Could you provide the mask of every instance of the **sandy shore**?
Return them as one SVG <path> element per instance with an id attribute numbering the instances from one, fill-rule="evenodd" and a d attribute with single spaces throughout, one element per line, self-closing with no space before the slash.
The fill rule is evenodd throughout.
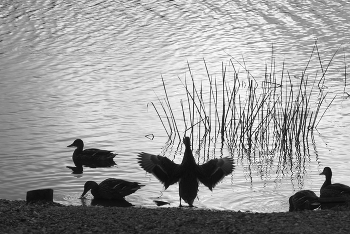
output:
<path id="1" fill-rule="evenodd" d="M 43 203 L 39 204 L 31 204 L 27 205 L 25 201 L 16 201 L 0 200 L 0 227 L 1 233 L 350 233 L 350 211 L 339 211 L 325 210 L 294 212 L 268 213 L 257 213 L 222 211 L 204 210 L 189 208 L 161 208 L 155 209 L 131 207 L 87 207 L 65 206 L 55 203 L 48 204 Z"/>

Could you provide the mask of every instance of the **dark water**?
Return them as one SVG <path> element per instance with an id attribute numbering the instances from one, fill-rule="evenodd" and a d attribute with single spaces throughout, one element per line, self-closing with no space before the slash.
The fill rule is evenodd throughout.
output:
<path id="1" fill-rule="evenodd" d="M 343 91 L 347 91 L 345 70 L 350 38 L 349 21 L 350 2 L 346 1 L 289 1 L 282 3 L 278 1 L 108 1 L 44 1 L 1 1 L 0 6 L 0 128 L 1 162 L 0 197 L 7 199 L 24 199 L 27 190 L 48 187 L 55 188 L 54 200 L 67 204 L 81 204 L 80 196 L 85 180 L 101 181 L 105 178 L 115 177 L 147 184 L 140 191 L 128 197 L 128 201 L 136 205 L 155 207 L 153 200 L 159 199 L 171 202 L 171 206 L 178 206 L 178 188 L 176 184 L 161 194 L 162 186 L 154 177 L 147 175 L 137 164 L 136 155 L 142 151 L 157 154 L 164 152 L 169 157 L 176 153 L 176 162 L 181 161 L 181 152 L 165 151 L 167 135 L 150 102 L 157 103 L 157 96 L 164 98 L 161 76 L 163 77 L 177 118 L 182 119 L 180 100 L 187 100 L 181 81 L 189 77 L 188 63 L 199 87 L 201 81 L 207 80 L 204 58 L 212 77 L 221 78 L 222 63 L 228 64 L 231 57 L 241 74 L 248 70 L 258 81 L 263 79 L 265 68 L 275 56 L 277 70 L 282 70 L 283 62 L 293 78 L 298 79 L 305 68 L 317 39 L 320 59 L 315 56 L 308 70 L 312 79 L 321 77 L 321 70 L 326 68 L 336 50 L 340 48 L 329 67 L 325 79 L 326 90 L 329 94 L 325 101 L 325 107 L 336 97 L 319 124 L 301 172 L 286 170 L 278 171 L 278 161 L 269 162 L 259 159 L 249 160 L 238 152 L 232 153 L 225 145 L 221 154 L 234 156 L 236 170 L 211 192 L 203 186 L 199 191 L 199 200 L 194 201 L 196 206 L 209 208 L 268 212 L 288 210 L 287 198 L 299 189 L 310 189 L 318 193 L 324 178 L 318 175 L 326 165 L 333 168 L 334 181 L 347 183 L 348 154 L 350 149 L 347 139 L 349 120 L 348 112 L 349 98 L 344 98 Z M 115 160 L 119 166 L 99 169 L 86 168 L 82 176 L 73 176 L 65 166 L 72 165 L 72 150 L 66 147 L 77 138 L 82 138 L 88 147 L 102 148 L 116 151 L 118 155 Z M 213 149 L 213 157 L 220 157 L 220 149 Z M 154 134 L 153 141 L 145 136 Z M 210 92 L 202 81 L 205 92 Z"/>

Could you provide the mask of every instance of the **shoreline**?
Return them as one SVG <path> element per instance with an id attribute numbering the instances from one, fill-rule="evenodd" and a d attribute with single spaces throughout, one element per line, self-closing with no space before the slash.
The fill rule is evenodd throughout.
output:
<path id="1" fill-rule="evenodd" d="M 321 210 L 296 212 L 261 213 L 208 210 L 192 208 L 151 208 L 133 207 L 67 206 L 57 203 L 36 203 L 28 204 L 24 201 L 12 201 L 0 199 L 0 230 L 4 233 L 93 233 L 350 233 L 350 225 L 348 219 L 350 211 Z"/>

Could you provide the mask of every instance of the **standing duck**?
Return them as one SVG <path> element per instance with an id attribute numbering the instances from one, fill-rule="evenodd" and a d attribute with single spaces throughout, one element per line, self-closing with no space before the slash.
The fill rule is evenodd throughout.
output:
<path id="1" fill-rule="evenodd" d="M 338 183 L 336 183 L 332 184 L 331 181 L 332 175 L 332 171 L 330 167 L 325 167 L 322 173 L 319 174 L 321 175 L 325 175 L 326 179 L 322 186 L 320 190 L 320 196 L 321 198 L 332 197 L 348 197 L 350 200 L 350 187 L 346 185 Z"/>
<path id="2" fill-rule="evenodd" d="M 201 165 L 197 165 L 193 156 L 189 137 L 185 137 L 183 141 L 185 145 L 185 150 L 183 159 L 180 165 L 173 162 L 167 158 L 162 156 L 149 154 L 143 152 L 139 154 L 138 161 L 141 167 L 147 172 L 151 173 L 163 183 L 166 190 L 171 185 L 179 182 L 180 208 L 181 206 L 181 198 L 192 207 L 198 192 L 199 181 L 212 190 L 218 182 L 220 182 L 224 177 L 232 172 L 234 168 L 234 163 L 232 158 L 227 157 L 219 159 L 213 159 Z"/>
<path id="3" fill-rule="evenodd" d="M 84 197 L 87 192 L 91 190 L 91 194 L 93 195 L 95 199 L 108 200 L 120 200 L 124 199 L 124 197 L 129 195 L 135 192 L 139 189 L 144 186 L 137 182 L 131 182 L 120 179 L 110 178 L 109 178 L 99 183 L 101 184 L 98 184 L 94 181 L 87 181 L 84 186 L 84 190 L 81 196 L 82 197 Z"/>
<path id="4" fill-rule="evenodd" d="M 88 149 L 83 150 L 84 146 L 84 142 L 80 139 L 76 139 L 73 143 L 67 146 L 68 147 L 76 147 L 73 154 L 72 158 L 74 163 L 77 167 L 81 167 L 82 163 L 84 165 L 91 165 L 91 167 L 106 167 L 111 166 L 116 164 L 113 160 L 113 158 L 117 155 L 111 152 L 113 151 L 111 151 L 98 149 L 94 148 Z"/>
<path id="5" fill-rule="evenodd" d="M 317 208 L 321 205 L 317 196 L 313 191 L 307 190 L 302 190 L 300 191 L 299 191 L 289 198 L 289 210 L 290 212 L 295 211 L 308 210 L 312 210 Z"/>

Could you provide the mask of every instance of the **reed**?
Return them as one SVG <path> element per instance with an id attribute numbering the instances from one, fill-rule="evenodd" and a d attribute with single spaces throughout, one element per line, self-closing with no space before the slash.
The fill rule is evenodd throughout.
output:
<path id="1" fill-rule="evenodd" d="M 278 156 L 278 168 L 283 168 L 296 163 L 301 168 L 306 159 L 301 155 L 307 155 L 309 150 L 309 143 L 313 138 L 314 131 L 317 127 L 334 100 L 335 96 L 331 98 L 326 106 L 325 101 L 328 95 L 324 88 L 326 74 L 335 55 L 331 59 L 325 67 L 322 63 L 316 42 L 309 59 L 299 78 L 295 79 L 288 71 L 283 62 L 281 70 L 277 72 L 276 63 L 272 51 L 271 63 L 265 66 L 263 78 L 256 79 L 246 67 L 245 62 L 241 63 L 231 57 L 227 65 L 222 64 L 221 77 L 217 78 L 211 75 L 205 61 L 206 79 L 201 79 L 199 85 L 196 81 L 188 63 L 188 69 L 190 76 L 183 80 L 179 79 L 186 93 L 184 99 L 180 100 L 181 113 L 177 115 L 173 112 L 164 80 L 162 79 L 165 96 L 164 100 L 159 99 L 160 109 L 153 103 L 152 104 L 168 136 L 170 142 L 175 144 L 173 140 L 178 139 L 178 147 L 181 147 L 181 139 L 186 135 L 192 135 L 192 141 L 199 142 L 197 148 L 204 160 L 210 157 L 210 149 L 219 148 L 221 153 L 225 144 L 232 155 L 237 151 L 237 157 L 246 160 L 251 160 L 258 156 L 260 161 L 267 161 Z M 311 61 L 316 55 L 321 69 L 321 75 L 315 74 L 314 78 L 307 73 Z M 243 77 L 239 70 L 244 69 Z M 216 146 L 219 141 L 221 143 L 220 147 Z"/>

